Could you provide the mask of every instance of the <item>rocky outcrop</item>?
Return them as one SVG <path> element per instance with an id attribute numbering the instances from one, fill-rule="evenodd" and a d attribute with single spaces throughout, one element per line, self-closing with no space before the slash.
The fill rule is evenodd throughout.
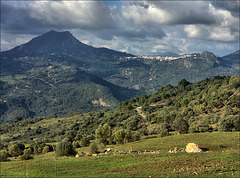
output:
<path id="1" fill-rule="evenodd" d="M 197 144 L 193 143 L 188 143 L 185 150 L 187 153 L 194 153 L 203 152 L 203 150 L 199 148 L 199 146 Z"/>

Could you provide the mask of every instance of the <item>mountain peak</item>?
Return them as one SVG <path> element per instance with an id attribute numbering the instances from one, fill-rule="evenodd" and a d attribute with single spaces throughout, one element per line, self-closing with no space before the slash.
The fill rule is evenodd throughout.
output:
<path id="1" fill-rule="evenodd" d="M 18 56 L 34 56 L 39 54 L 50 53 L 66 51 L 73 51 L 77 49 L 84 48 L 86 45 L 81 42 L 72 35 L 69 31 L 59 32 L 52 30 L 45 33 L 43 34 L 34 38 L 28 42 L 12 49 L 10 52 L 17 57 Z"/>
<path id="2" fill-rule="evenodd" d="M 133 56 L 133 55 L 105 48 L 95 48 L 91 46 L 85 44 L 81 42 L 76 38 L 68 31 L 59 32 L 54 30 L 51 30 L 41 35 L 34 38 L 28 42 L 12 49 L 4 52 L 5 57 L 7 56 L 11 57 L 40 56 L 44 55 L 55 54 L 55 53 L 62 54 L 63 52 L 66 54 L 75 54 L 79 56 L 84 57 L 88 56 L 88 58 L 100 58 L 103 60 L 108 59 L 115 60 L 116 56 L 121 57 L 129 56 Z"/>
<path id="3" fill-rule="evenodd" d="M 205 51 L 199 54 L 203 57 L 207 57 L 216 58 L 216 55 L 215 57 L 214 53 L 207 51 Z"/>
<path id="4" fill-rule="evenodd" d="M 59 32 L 52 30 L 42 35 L 37 37 L 30 41 L 30 42 L 35 40 L 36 41 L 44 42 L 46 45 L 46 41 L 48 43 L 53 43 L 58 46 L 65 46 L 70 45 L 72 47 L 73 45 L 82 44 L 79 40 L 78 40 L 68 31 Z"/>
<path id="5" fill-rule="evenodd" d="M 76 38 L 68 31 L 59 32 L 54 30 L 49 30 L 51 31 L 44 33 L 46 34 L 40 35 L 43 36 L 49 36 L 47 35 L 59 36 L 57 37 L 62 36 L 69 37 L 70 38 L 71 37 Z"/>

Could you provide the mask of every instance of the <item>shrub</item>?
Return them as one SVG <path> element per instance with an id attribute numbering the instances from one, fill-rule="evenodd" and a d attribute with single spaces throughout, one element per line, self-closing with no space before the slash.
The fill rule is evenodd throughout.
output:
<path id="1" fill-rule="evenodd" d="M 73 141 L 72 144 L 74 148 L 80 148 L 80 145 L 78 141 Z"/>
<path id="2" fill-rule="evenodd" d="M 30 146 L 33 150 L 34 154 L 37 154 L 42 153 L 43 149 L 46 145 L 42 140 L 43 139 L 36 138 L 34 139 L 33 140 L 33 141 L 30 145 Z"/>
<path id="3" fill-rule="evenodd" d="M 223 118 L 219 120 L 218 125 L 218 130 L 222 132 L 232 131 L 233 125 L 230 119 L 228 118 Z"/>
<path id="4" fill-rule="evenodd" d="M 44 154 L 50 152 L 50 147 L 47 145 L 43 148 L 42 153 Z"/>
<path id="5" fill-rule="evenodd" d="M 56 156 L 74 156 L 76 155 L 76 151 L 74 150 L 73 146 L 70 141 L 64 140 L 62 141 L 56 145 Z"/>
<path id="6" fill-rule="evenodd" d="M 77 133 L 75 138 L 74 139 L 74 140 L 79 141 L 81 140 L 82 136 L 80 133 Z"/>
<path id="7" fill-rule="evenodd" d="M 99 148 L 97 143 L 95 142 L 93 142 L 90 146 L 90 153 L 95 154 L 95 153 L 99 153 Z"/>
<path id="8" fill-rule="evenodd" d="M 189 132 L 192 133 L 201 132 L 205 132 L 210 131 L 209 124 L 207 120 L 199 120 L 201 121 L 196 121 L 192 123 L 191 124 L 189 128 Z"/>
<path id="9" fill-rule="evenodd" d="M 159 128 L 158 132 L 161 137 L 164 137 L 169 135 L 169 125 L 166 123 L 161 123 L 160 125 L 159 123 L 159 127 L 158 130 Z"/>
<path id="10" fill-rule="evenodd" d="M 125 130 L 121 129 L 117 131 L 116 131 L 114 135 L 114 142 L 118 143 L 119 144 L 123 144 L 124 143 L 125 135 L 125 133 L 126 135 Z"/>
<path id="11" fill-rule="evenodd" d="M 149 135 L 149 131 L 146 125 L 144 125 L 139 131 L 141 135 Z"/>
<path id="12" fill-rule="evenodd" d="M 240 131 L 240 122 L 239 115 L 236 116 L 232 118 L 234 119 L 232 120 L 235 132 L 236 131 Z"/>
<path id="13" fill-rule="evenodd" d="M 98 150 L 100 153 L 105 151 L 106 146 L 102 143 L 99 143 L 98 146 Z"/>
<path id="14" fill-rule="evenodd" d="M 6 150 L 1 150 L 0 153 L 0 162 L 7 161 L 8 161 L 8 154 Z"/>
<path id="15" fill-rule="evenodd" d="M 89 138 L 85 137 L 83 137 L 82 139 L 81 137 L 80 144 L 81 147 L 85 147 L 89 146 L 90 143 Z"/>
<path id="16" fill-rule="evenodd" d="M 33 157 L 31 155 L 32 152 L 31 148 L 26 149 L 24 150 L 24 154 L 20 157 L 20 160 L 26 160 L 33 159 Z"/>
<path id="17" fill-rule="evenodd" d="M 189 126 L 187 121 L 182 118 L 176 118 L 173 123 L 172 126 L 175 131 L 179 131 L 179 133 L 184 133 L 188 131 Z"/>
<path id="18" fill-rule="evenodd" d="M 131 142 L 133 141 L 132 132 L 128 130 L 128 131 L 125 132 L 125 134 L 124 143 Z"/>
<path id="19" fill-rule="evenodd" d="M 137 130 L 133 135 L 133 141 L 137 141 L 140 140 L 141 136 L 141 135 Z"/>
<path id="20" fill-rule="evenodd" d="M 72 142 L 75 138 L 77 134 L 75 130 L 73 130 L 69 131 L 67 134 L 66 132 L 66 137 L 65 138 Z"/>
<path id="21" fill-rule="evenodd" d="M 16 143 L 12 144 L 9 148 L 9 154 L 14 157 L 16 157 L 23 154 L 23 149 L 24 151 L 25 147 L 23 144 L 19 143 Z"/>
<path id="22" fill-rule="evenodd" d="M 169 135 L 169 133 L 167 129 L 163 129 L 165 130 L 161 130 L 159 134 L 161 138 L 162 137 L 165 137 Z"/>
<path id="23" fill-rule="evenodd" d="M 126 124 L 127 129 L 130 130 L 134 131 L 138 129 L 138 124 L 141 119 L 142 118 L 138 118 L 140 117 L 135 115 L 131 117 L 127 120 L 128 122 Z"/>
<path id="24" fill-rule="evenodd" d="M 219 147 L 222 148 L 226 148 L 226 146 L 222 144 L 220 144 Z"/>
<path id="25" fill-rule="evenodd" d="M 240 131 L 240 121 L 239 116 L 235 116 L 231 115 L 224 118 L 221 118 L 218 123 L 218 130 L 223 132 L 226 131 L 226 132 L 229 131 Z"/>
<path id="26" fill-rule="evenodd" d="M 111 128 L 106 122 L 103 126 L 101 125 L 100 124 L 98 128 L 95 132 L 96 137 L 99 141 L 100 142 L 106 145 L 109 144 L 109 139 L 111 138 L 112 132 Z"/>

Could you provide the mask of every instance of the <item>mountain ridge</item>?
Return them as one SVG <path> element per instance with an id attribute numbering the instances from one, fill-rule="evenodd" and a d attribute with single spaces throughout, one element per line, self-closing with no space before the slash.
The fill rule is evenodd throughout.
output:
<path id="1" fill-rule="evenodd" d="M 19 103 L 26 102 L 24 93 L 34 93 L 37 88 L 33 90 L 28 87 L 32 77 L 35 83 L 47 88 L 51 91 L 51 87 L 57 90 L 61 81 L 65 81 L 65 85 L 63 85 L 64 91 L 56 95 L 56 90 L 51 93 L 45 92 L 44 95 L 52 95 L 59 97 L 62 102 L 61 97 L 73 98 L 74 95 L 67 97 L 67 94 L 74 90 L 80 96 L 81 94 L 72 87 L 82 86 L 79 90 L 87 91 L 86 87 L 81 82 L 76 85 L 76 73 L 66 72 L 68 71 L 83 70 L 85 74 L 78 78 L 92 76 L 95 80 L 91 80 L 88 90 L 91 95 L 98 93 L 98 97 L 87 100 L 87 96 L 84 96 L 85 106 L 89 105 L 89 111 L 93 108 L 91 101 L 95 100 L 104 99 L 104 95 L 111 98 L 112 104 L 107 103 L 107 105 L 112 105 L 116 106 L 119 101 L 131 98 L 144 93 L 150 94 L 156 92 L 160 87 L 168 84 L 177 85 L 180 80 L 185 79 L 192 83 L 211 77 L 218 75 L 223 76 L 228 76 L 239 75 L 239 51 L 232 53 L 221 58 L 215 56 L 212 52 L 192 53 L 194 54 L 179 57 L 179 60 L 169 60 L 161 61 L 157 58 L 147 59 L 105 48 L 95 48 L 84 44 L 78 40 L 69 31 L 61 32 L 51 31 L 33 39 L 29 42 L 14 48 L 12 50 L 1 52 L 1 77 L 2 75 L 1 86 L 2 93 L 0 105 L 5 109 L 0 113 L 1 116 L 6 112 L 17 111 L 16 107 L 19 108 Z M 34 103 L 34 97 L 31 94 L 31 98 L 28 98 L 27 103 Z M 61 107 L 67 110 L 70 106 L 65 102 Z M 84 110 L 68 110 L 72 112 L 78 112 L 87 111 L 86 107 Z M 103 88 L 100 93 L 95 90 L 97 86 Z M 28 112 L 27 108 L 23 108 L 20 113 Z M 34 104 L 39 107 L 46 108 L 41 104 Z M 19 97 L 18 90 L 22 92 L 22 97 Z M 76 97 L 81 101 L 82 97 Z M 3 101 L 11 101 L 9 104 Z M 19 116 L 16 114 L 11 118 Z M 56 106 L 53 101 L 53 108 Z M 46 113 L 54 114 L 50 111 Z M 43 85 L 44 82 L 49 85 Z M 45 101 L 39 100 L 40 103 Z M 34 117 L 31 113 L 29 116 Z M 71 78 L 75 80 L 67 80 Z"/>
<path id="2" fill-rule="evenodd" d="M 91 52 L 94 50 L 102 50 L 103 48 L 96 48 L 83 43 L 73 36 L 69 31 L 59 32 L 52 30 L 48 32 L 34 38 L 28 42 L 12 49 L 7 51 L 3 51 L 2 53 L 8 53 L 6 54 L 12 53 L 16 56 L 20 57 L 25 57 L 26 55 L 31 56 L 35 56 L 41 54 L 47 53 L 62 52 L 75 52 L 76 49 L 79 53 L 85 50 L 87 52 Z M 103 49 L 108 50 L 110 50 L 107 52 L 115 52 L 120 55 L 125 56 L 134 56 L 131 54 L 129 54 L 113 50 L 106 48 Z M 20 52 L 20 56 L 19 55 Z"/>

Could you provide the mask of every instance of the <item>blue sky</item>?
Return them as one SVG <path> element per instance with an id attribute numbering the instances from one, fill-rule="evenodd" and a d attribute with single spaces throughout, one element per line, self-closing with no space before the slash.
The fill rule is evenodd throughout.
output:
<path id="1" fill-rule="evenodd" d="M 19 45 L 27 42 L 32 38 L 42 34 L 50 30 L 63 31 L 70 31 L 76 38 L 85 43 L 97 47 L 105 47 L 138 55 L 155 55 L 167 52 L 172 52 L 182 54 L 197 52 L 208 51 L 214 52 L 216 55 L 221 56 L 231 53 L 239 49 L 239 1 L 159 1 L 62 1 L 1 1 L 1 51 L 7 50 Z"/>
<path id="2" fill-rule="evenodd" d="M 119 0 L 112 1 L 108 0 L 105 0 L 105 3 L 109 6 L 114 6 L 114 5 L 118 7 L 121 7 L 122 6 L 122 2 Z"/>

